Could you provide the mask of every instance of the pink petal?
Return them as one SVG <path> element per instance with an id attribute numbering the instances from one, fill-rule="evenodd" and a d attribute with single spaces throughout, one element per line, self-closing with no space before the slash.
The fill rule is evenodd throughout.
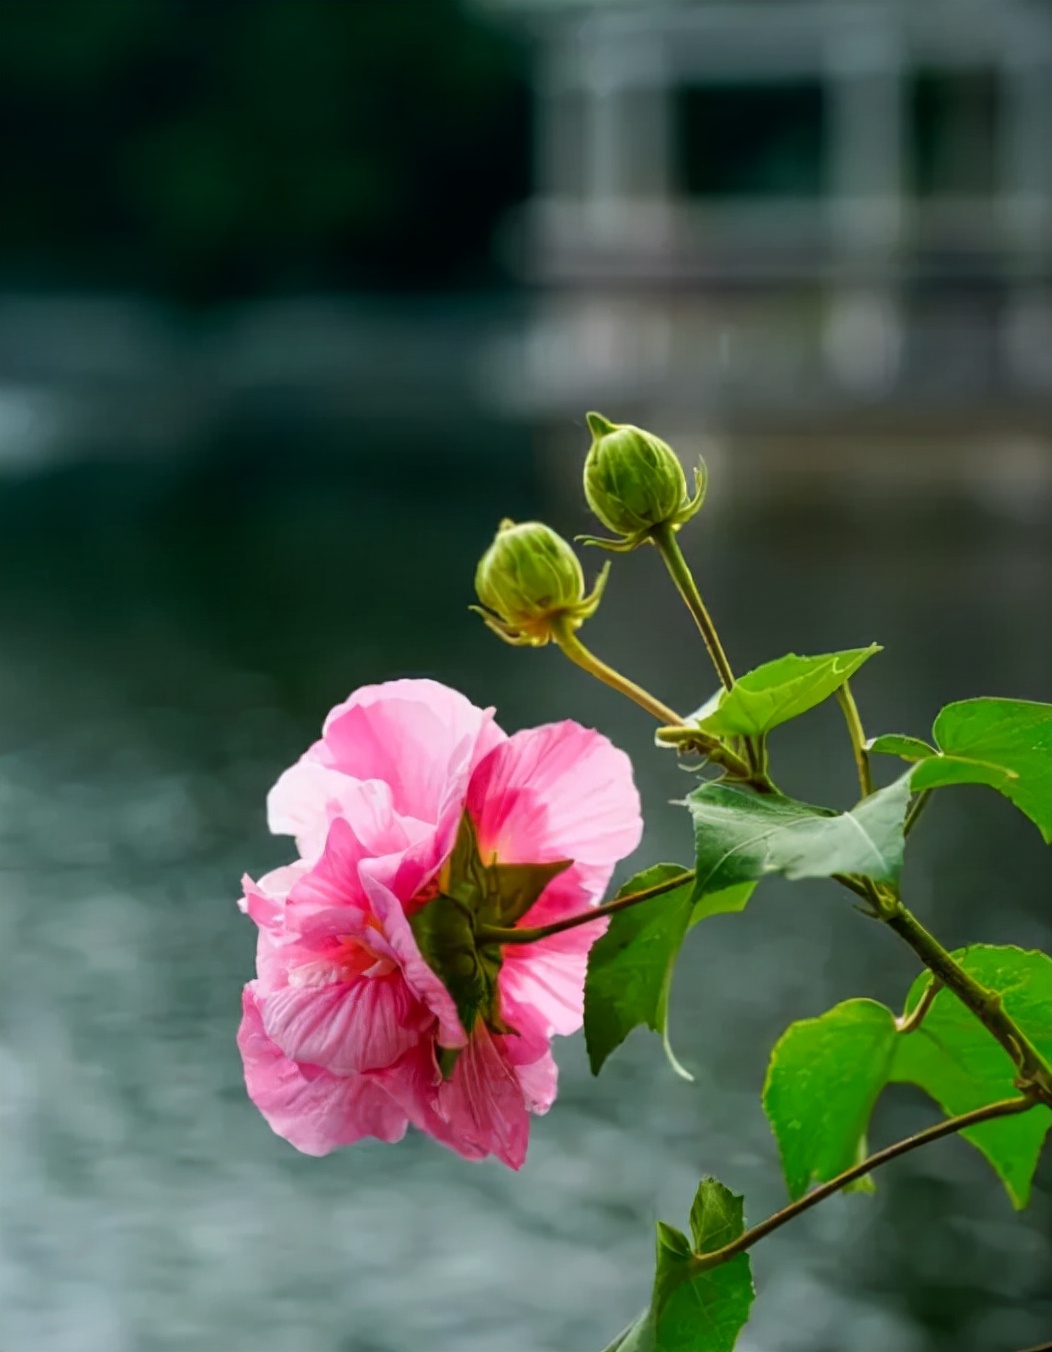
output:
<path id="1" fill-rule="evenodd" d="M 364 1075 L 338 1077 L 315 1067 L 298 1065 L 284 1056 L 266 1034 L 251 982 L 244 990 L 243 1015 L 237 1042 L 243 1059 L 247 1092 L 273 1130 L 305 1154 L 320 1156 L 369 1136 L 388 1142 L 398 1141 L 404 1134 L 409 1120 L 397 1103 L 375 1078 Z"/>
<path id="2" fill-rule="evenodd" d="M 323 849 L 329 825 L 334 817 L 341 815 L 343 792 L 353 793 L 355 785 L 344 776 L 322 764 L 309 751 L 294 764 L 282 773 L 267 795 L 267 814 L 269 829 L 274 834 L 294 836 L 299 852 L 306 858 L 315 857 Z"/>
<path id="3" fill-rule="evenodd" d="M 321 986 L 290 984 L 266 993 L 260 1002 L 264 1031 L 284 1055 L 296 1061 L 314 1064 L 339 1076 L 387 1068 L 419 1042 L 432 1021 L 431 1013 L 418 1003 L 402 979 L 363 976 L 351 981 L 335 979 Z"/>
<path id="4" fill-rule="evenodd" d="M 528 945 L 509 945 L 504 948 L 499 983 L 503 997 L 537 1013 L 547 1034 L 570 1035 L 582 1026 L 587 957 L 591 946 L 607 928 L 608 920 L 602 919 Z"/>
<path id="5" fill-rule="evenodd" d="M 362 866 L 361 875 L 371 905 L 384 937 L 408 984 L 419 1000 L 425 1003 L 438 1021 L 438 1040 L 443 1046 L 451 1048 L 463 1046 L 467 1039 L 456 1010 L 455 1002 L 440 979 L 432 970 L 419 950 L 401 901 L 367 864 Z"/>
<path id="6" fill-rule="evenodd" d="M 557 1095 L 558 1079 L 558 1069 L 550 1050 L 546 1050 L 540 1058 L 526 1065 L 515 1065 L 514 1071 L 529 1111 L 534 1114 L 543 1115 L 549 1110 Z"/>
<path id="7" fill-rule="evenodd" d="M 629 759 L 600 734 L 570 721 L 518 732 L 495 749 L 476 767 L 468 792 L 468 807 L 477 827 L 481 852 L 509 862 L 546 862 L 561 858 L 570 859 L 587 870 L 578 877 L 602 891 L 616 862 L 637 848 L 642 830 L 640 804 Z"/>
<path id="8" fill-rule="evenodd" d="M 436 1106 L 441 1122 L 426 1128 L 442 1142 L 466 1158 L 477 1160 L 493 1153 L 512 1169 L 519 1169 L 525 1160 L 528 1144 L 529 1120 L 525 1095 L 515 1072 L 484 1025 L 479 1024 L 457 1062 L 451 1081 L 440 1083 L 436 1095 Z"/>
<path id="9" fill-rule="evenodd" d="M 285 903 L 288 893 L 308 867 L 302 860 L 273 870 L 255 882 L 247 874 L 242 877 L 243 897 L 239 900 L 238 907 L 261 927 L 280 928 L 283 918 Z"/>
<path id="10" fill-rule="evenodd" d="M 487 752 L 504 740 L 505 735 L 492 720 L 493 709 L 480 710 L 457 692 L 430 680 L 400 680 L 358 689 L 347 701 L 333 709 L 326 721 L 321 745 L 311 749 L 327 766 L 360 780 L 381 780 L 391 787 L 396 812 L 436 824 L 451 801 L 462 797 L 472 769 Z"/>

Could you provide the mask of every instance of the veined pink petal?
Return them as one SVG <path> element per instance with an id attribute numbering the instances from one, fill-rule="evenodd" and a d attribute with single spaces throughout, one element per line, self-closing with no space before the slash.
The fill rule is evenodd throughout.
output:
<path id="1" fill-rule="evenodd" d="M 543 1020 L 548 1034 L 568 1035 L 580 1029 L 583 1020 L 584 990 L 588 953 L 592 945 L 605 931 L 609 922 L 603 917 L 595 921 L 527 945 L 509 945 L 504 948 L 499 983 L 502 996 L 521 1007 L 535 1011 Z"/>
<path id="2" fill-rule="evenodd" d="M 266 1035 L 251 982 L 244 991 L 242 1020 L 237 1041 L 243 1059 L 247 1092 L 273 1130 L 305 1154 L 320 1156 L 369 1136 L 388 1142 L 398 1141 L 404 1135 L 409 1118 L 379 1080 L 367 1075 L 337 1076 L 309 1065 L 299 1065 L 286 1057 Z"/>
<path id="3" fill-rule="evenodd" d="M 602 735 L 570 721 L 518 732 L 495 749 L 475 768 L 468 791 L 468 808 L 477 827 L 481 853 L 510 862 L 543 862 L 566 857 L 585 867 L 592 886 L 604 887 L 616 862 L 637 848 L 642 830 L 639 796 L 634 784 L 630 760 Z"/>
<path id="4" fill-rule="evenodd" d="M 438 1021 L 437 1037 L 441 1045 L 449 1048 L 462 1047 L 467 1039 L 456 1010 L 455 1002 L 440 979 L 426 962 L 419 950 L 402 903 L 382 880 L 375 875 L 368 864 L 363 864 L 360 874 L 384 937 L 408 984 L 419 1000 L 425 1003 Z"/>
<path id="5" fill-rule="evenodd" d="M 529 1121 L 525 1095 L 515 1071 L 498 1049 L 493 1036 L 481 1023 L 476 1028 L 467 1046 L 458 1058 L 451 1081 L 440 1083 L 436 1095 L 436 1108 L 442 1123 L 427 1128 L 441 1141 L 466 1158 L 479 1159 L 492 1153 L 513 1169 L 519 1169 L 525 1160 L 528 1143 Z"/>
<path id="6" fill-rule="evenodd" d="M 389 1067 L 419 1042 L 434 1017 L 416 1000 L 399 973 L 396 977 L 362 975 L 352 980 L 341 980 L 338 974 L 327 979 L 322 967 L 308 984 L 295 984 L 295 969 L 289 984 L 268 992 L 259 1000 L 264 1030 L 284 1055 L 295 1061 L 313 1064 L 340 1076 Z"/>
<path id="7" fill-rule="evenodd" d="M 311 749 L 326 765 L 356 779 L 380 779 L 391 787 L 396 812 L 435 824 L 452 798 L 461 797 L 472 769 L 484 755 L 506 737 L 493 721 L 493 710 L 480 710 L 457 692 L 430 680 L 400 680 L 361 688 L 329 713 L 320 745 Z"/>

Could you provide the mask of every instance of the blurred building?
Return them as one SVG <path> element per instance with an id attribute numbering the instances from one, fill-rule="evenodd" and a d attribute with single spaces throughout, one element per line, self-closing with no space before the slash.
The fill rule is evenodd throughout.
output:
<path id="1" fill-rule="evenodd" d="M 775 413 L 879 405 L 938 412 L 1025 406 L 1044 419 L 1052 389 L 1052 8 L 1035 0 L 692 0 L 666 4 L 643 0 L 486 0 L 532 33 L 536 55 L 535 192 L 508 232 L 526 276 L 548 289 L 534 330 L 508 359 L 507 396 L 543 407 L 574 406 L 581 387 L 638 400 Z"/>

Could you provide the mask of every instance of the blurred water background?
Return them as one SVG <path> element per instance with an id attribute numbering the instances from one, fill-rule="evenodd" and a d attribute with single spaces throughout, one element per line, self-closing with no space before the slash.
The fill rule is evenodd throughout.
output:
<path id="1" fill-rule="evenodd" d="M 3 1152 L 0 1345 L 15 1352 L 598 1352 L 647 1299 L 654 1218 L 682 1224 L 699 1177 L 710 1170 L 744 1195 L 754 1222 L 785 1199 L 759 1100 L 768 1048 L 787 1023 L 860 993 L 898 1005 L 917 970 L 912 956 L 828 885 L 764 883 L 745 915 L 713 918 L 692 934 L 673 990 L 673 1041 L 697 1082 L 674 1078 L 653 1040 L 638 1032 L 593 1081 L 578 1037 L 558 1046 L 562 1090 L 520 1173 L 465 1162 L 418 1137 L 307 1160 L 271 1134 L 244 1094 L 234 1036 L 254 935 L 235 907 L 239 879 L 288 857 L 264 829 L 264 793 L 346 692 L 362 683 L 420 673 L 459 687 L 512 728 L 569 716 L 602 729 L 634 756 L 649 822 L 635 866 L 691 853 L 679 797 L 690 781 L 653 743 L 647 718 L 549 652 L 506 649 L 467 612 L 474 564 L 502 516 L 544 518 L 567 534 L 588 528 L 578 489 L 586 407 L 644 422 L 711 466 L 710 503 L 682 540 L 738 669 L 782 653 L 884 643 L 855 685 L 868 730 L 924 734 L 942 702 L 979 693 L 1047 699 L 1052 688 L 1052 422 L 1047 8 L 1025 4 L 958 5 L 953 23 L 919 22 L 907 6 L 358 3 L 123 3 L 119 0 L 0 0 L 5 225 L 0 323 L 0 524 L 2 531 Z M 885 1169 L 875 1197 L 839 1197 L 764 1242 L 753 1255 L 759 1296 L 742 1352 L 1017 1352 L 1052 1330 L 1052 1170 L 1043 1162 L 1030 1208 L 1018 1217 L 980 1156 L 951 1139 Z M 1050 945 L 1047 862 L 1034 828 L 997 796 L 975 787 L 945 794 L 926 813 L 904 879 L 915 909 L 944 941 Z M 588 636 L 597 651 L 677 707 L 694 708 L 713 688 L 704 653 L 654 557 L 621 559 Z M 851 802 L 854 768 L 834 705 L 782 730 L 774 746 L 784 787 L 806 798 Z M 933 1120 L 923 1096 L 897 1085 L 879 1103 L 871 1140 L 879 1145 Z"/>

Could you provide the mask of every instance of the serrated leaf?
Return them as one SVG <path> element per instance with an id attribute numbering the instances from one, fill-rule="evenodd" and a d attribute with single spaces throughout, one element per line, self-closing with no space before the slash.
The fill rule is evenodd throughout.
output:
<path id="1" fill-rule="evenodd" d="M 867 797 L 848 813 L 836 813 L 775 794 L 760 794 L 742 786 L 719 781 L 703 784 L 685 800 L 694 818 L 696 849 L 695 898 L 778 872 L 792 879 L 830 876 L 837 873 L 858 873 L 880 880 L 896 881 L 901 871 L 904 845 L 903 823 L 910 792 L 910 771 L 890 786 Z"/>
<path id="2" fill-rule="evenodd" d="M 702 1254 L 712 1253 L 726 1245 L 739 1236 L 744 1229 L 743 1196 L 734 1194 L 715 1178 L 709 1176 L 701 1181 L 690 1212 L 690 1223 L 695 1252 Z"/>
<path id="3" fill-rule="evenodd" d="M 1013 1095 L 1015 1070 L 1009 1055 L 949 990 L 941 990 L 918 1029 L 898 1038 L 889 1079 L 914 1083 L 931 1095 L 947 1114 L 957 1115 Z M 1001 994 L 1006 1010 L 1046 1058 L 1052 1057 L 1052 958 L 1043 953 L 1006 946 L 975 945 L 953 954 L 964 969 L 985 987 Z M 963 1133 L 987 1158 L 1004 1183 L 1015 1208 L 1025 1207 L 1044 1138 L 1052 1122 L 1052 1110 L 1040 1105 L 1021 1115 L 986 1122 Z M 915 982 L 906 1001 L 907 1012 L 915 1006 L 929 981 L 926 974 Z"/>
<path id="4" fill-rule="evenodd" d="M 657 1248 L 654 1284 L 649 1308 L 608 1347 L 607 1352 L 731 1352 L 747 1320 L 754 1296 L 748 1253 L 744 1253 L 712 1268 L 703 1268 L 695 1255 L 712 1252 L 740 1236 L 744 1228 L 742 1200 L 713 1178 L 703 1179 L 690 1212 L 694 1247 L 681 1232 L 659 1221 L 657 1225 Z"/>
<path id="5" fill-rule="evenodd" d="M 883 1005 L 864 998 L 841 1003 L 820 1017 L 792 1023 L 772 1051 L 762 1101 L 778 1143 L 790 1197 L 795 1199 L 804 1194 L 812 1183 L 829 1181 L 858 1161 L 860 1144 L 864 1139 L 872 1109 L 887 1080 L 897 1035 L 893 1014 Z"/>
<path id="6" fill-rule="evenodd" d="M 730 689 L 719 692 L 686 720 L 712 735 L 721 736 L 760 735 L 800 715 L 828 698 L 872 656 L 882 649 L 874 644 L 869 647 L 813 656 L 790 654 L 760 666 L 738 678 Z"/>
<path id="7" fill-rule="evenodd" d="M 664 1033 L 668 990 L 672 969 L 693 912 L 692 885 L 688 880 L 683 886 L 612 915 L 607 932 L 595 943 L 590 952 L 585 987 L 584 1032 L 591 1070 L 596 1075 L 609 1055 L 641 1023 L 659 1034 Z M 680 865 L 658 864 L 638 874 L 620 890 L 618 897 L 643 890 L 684 872 Z"/>
<path id="8" fill-rule="evenodd" d="M 1052 844 L 1052 705 L 1038 702 L 991 698 L 979 698 L 946 705 L 936 717 L 932 733 L 943 755 L 983 768 L 971 782 L 989 783 L 1004 795 L 1037 825 L 1045 841 Z M 914 786 L 917 790 L 944 782 L 966 782 L 962 779 L 947 781 L 934 779 L 938 760 L 923 763 L 915 772 Z M 992 766 L 1007 774 L 1000 782 L 982 777 Z"/>
<path id="9" fill-rule="evenodd" d="M 902 1032 L 889 1009 L 869 1000 L 851 1000 L 814 1019 L 791 1025 L 773 1051 L 764 1092 L 764 1106 L 778 1141 L 789 1191 L 795 1199 L 815 1181 L 826 1181 L 856 1163 L 873 1105 L 887 1082 L 910 1082 L 924 1089 L 950 1117 L 1014 1096 L 1015 1069 L 1005 1050 L 950 991 L 943 989 L 936 996 L 919 1027 Z M 1052 1052 L 1052 957 L 1015 948 L 978 945 L 952 955 L 978 982 L 1001 995 L 1006 1009 L 1047 1058 Z M 1052 1110 L 1039 1105 L 1024 1113 L 981 1124 L 961 1134 L 983 1153 L 1004 1183 L 1014 1207 L 1025 1206 L 1045 1134 L 1052 1123 Z M 932 980 L 926 972 L 913 984 L 905 1005 L 909 1014 Z"/>
<path id="10" fill-rule="evenodd" d="M 935 748 L 921 739 L 897 734 L 887 734 L 868 739 L 864 747 L 868 752 L 897 756 L 906 761 L 921 761 L 938 754 Z"/>

